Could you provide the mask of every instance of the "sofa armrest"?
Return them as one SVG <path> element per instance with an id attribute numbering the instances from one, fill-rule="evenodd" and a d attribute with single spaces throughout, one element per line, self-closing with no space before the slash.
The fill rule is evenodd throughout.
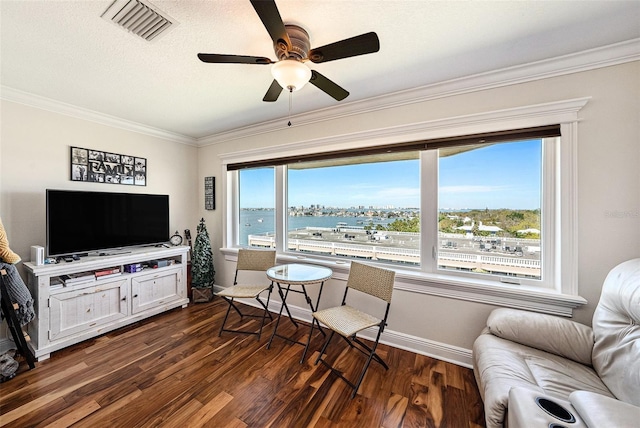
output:
<path id="1" fill-rule="evenodd" d="M 595 393 L 587 391 L 576 391 L 570 394 L 569 400 L 580 416 L 590 428 L 630 427 L 637 426 L 640 420 L 640 408 L 631 404 Z"/>
<path id="2" fill-rule="evenodd" d="M 590 327 L 570 320 L 554 316 L 513 309 L 501 308 L 493 310 L 487 321 L 487 326 L 491 334 L 518 343 L 558 355 L 586 365 L 592 366 L 591 356 L 594 343 L 594 334 Z"/>

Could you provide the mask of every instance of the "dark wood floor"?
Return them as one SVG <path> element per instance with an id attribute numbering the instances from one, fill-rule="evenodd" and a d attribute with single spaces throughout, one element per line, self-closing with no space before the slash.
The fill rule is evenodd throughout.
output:
<path id="1" fill-rule="evenodd" d="M 22 362 L 18 376 L 0 385 L 0 426 L 25 427 L 148 427 L 152 426 L 175 427 L 195 426 L 228 427 L 485 427 L 482 404 L 471 370 L 381 344 L 378 351 L 391 368 L 387 371 L 373 362 L 357 395 L 352 401 L 348 386 L 322 365 L 313 364 L 322 343 L 322 335 L 315 336 L 306 363 L 299 364 L 303 347 L 276 338 L 268 351 L 265 346 L 274 324 L 266 326 L 260 343 L 256 337 L 226 333 L 217 337 L 227 303 L 216 298 L 213 302 L 177 309 L 54 353 L 49 360 L 37 363 L 36 369 L 28 371 L 26 363 Z M 346 346 L 345 342 L 333 339 L 327 357 L 352 378 L 364 360 L 362 355 Z M 284 317 L 278 330 L 304 340 L 308 331 L 305 324 L 297 330 Z M 245 318 L 244 328 L 251 328 L 257 321 Z"/>

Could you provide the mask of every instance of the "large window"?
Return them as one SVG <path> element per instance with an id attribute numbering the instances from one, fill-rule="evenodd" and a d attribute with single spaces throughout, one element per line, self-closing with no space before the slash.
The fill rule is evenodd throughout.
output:
<path id="1" fill-rule="evenodd" d="M 236 243 L 240 246 L 272 246 L 275 241 L 275 184 L 273 167 L 264 167 L 262 168 L 250 168 L 239 171 L 238 180 L 239 189 L 238 196 L 238 213 L 236 226 L 239 233 Z"/>
<path id="2" fill-rule="evenodd" d="M 301 162 L 276 162 L 275 166 L 238 168 L 238 186 L 238 238 L 235 245 L 278 248 L 278 242 L 282 242 L 282 252 L 334 259 L 360 259 L 428 272 L 437 272 L 470 277 L 496 279 L 500 281 L 548 286 L 542 266 L 546 240 L 554 241 L 553 234 L 543 231 L 553 216 L 546 218 L 544 204 L 553 200 L 554 191 L 545 192 L 543 185 L 544 150 L 553 151 L 556 138 L 536 138 L 481 144 L 459 144 L 431 150 L 368 154 L 347 157 L 341 153 Z M 274 202 L 282 200 L 279 220 Z M 275 187 L 278 174 L 282 177 L 281 187 Z"/>
<path id="3" fill-rule="evenodd" d="M 542 233 L 543 215 L 542 160 L 543 141 L 538 139 L 483 146 L 464 146 L 459 148 L 439 150 L 438 174 L 438 269 L 449 270 L 541 280 Z"/>
<path id="4" fill-rule="evenodd" d="M 347 260 L 360 259 L 396 269 L 396 286 L 406 290 L 571 316 L 571 309 L 584 303 L 577 291 L 576 194 L 577 113 L 588 100 L 576 99 L 416 124 L 366 132 L 222 155 L 225 170 L 225 255 L 232 258 L 236 247 L 257 246 L 276 248 L 281 262 L 303 258 L 310 262 L 330 265 L 336 273 L 348 270 Z M 412 135 L 411 141 L 404 142 L 401 135 Z"/>
<path id="5" fill-rule="evenodd" d="M 287 202 L 288 206 L 287 225 L 287 249 L 294 252 L 311 253 L 351 259 L 362 259 L 418 265 L 420 260 L 420 212 L 420 168 L 417 152 L 402 153 L 402 160 L 393 155 L 365 156 L 335 159 L 322 162 L 306 162 L 287 165 Z"/>

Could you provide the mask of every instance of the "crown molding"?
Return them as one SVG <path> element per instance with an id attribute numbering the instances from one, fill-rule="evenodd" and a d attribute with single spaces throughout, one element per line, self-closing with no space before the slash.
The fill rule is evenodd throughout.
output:
<path id="1" fill-rule="evenodd" d="M 21 104 L 72 117 L 112 127 L 142 134 L 178 143 L 196 146 L 197 142 L 195 138 L 138 123 L 125 119 L 109 115 L 69 104 L 2 85 L 0 87 L 0 99 Z"/>
<path id="2" fill-rule="evenodd" d="M 501 87 L 591 70 L 640 60 L 640 38 L 615 44 L 549 59 L 455 79 L 344 104 L 294 116 L 296 126 L 302 126 L 380 110 L 384 110 L 440 98 Z M 26 105 L 61 114 L 182 144 L 197 146 L 206 146 L 282 130 L 282 120 L 278 119 L 204 137 L 196 138 L 145 125 L 121 118 L 79 107 L 5 86 L 0 84 L 0 99 Z"/>
<path id="3" fill-rule="evenodd" d="M 300 126 L 413 104 L 436 99 L 507 86 L 597 69 L 640 60 L 640 38 L 624 42 L 549 59 L 455 79 L 375 97 L 297 115 L 292 118 L 296 125 Z M 274 120 L 196 139 L 199 146 L 205 146 L 283 130 L 282 119 Z"/>

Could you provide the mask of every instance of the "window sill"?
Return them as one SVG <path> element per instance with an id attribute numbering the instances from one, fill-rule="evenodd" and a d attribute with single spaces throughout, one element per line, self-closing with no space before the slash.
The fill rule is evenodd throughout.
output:
<path id="1" fill-rule="evenodd" d="M 451 275 L 428 273 L 386 265 L 381 267 L 390 268 L 396 271 L 395 289 L 417 293 L 487 304 L 533 311 L 568 317 L 572 316 L 573 309 L 588 303 L 585 299 L 579 296 L 563 294 L 551 290 L 526 286 L 505 284 L 494 281 L 462 278 Z M 278 254 L 277 263 L 309 263 L 329 267 L 334 271 L 333 279 L 346 281 L 349 273 L 349 262 L 318 257 L 300 256 L 289 254 Z M 225 255 L 226 260 L 235 261 L 237 256 L 237 248 L 222 248 L 221 252 Z"/>

